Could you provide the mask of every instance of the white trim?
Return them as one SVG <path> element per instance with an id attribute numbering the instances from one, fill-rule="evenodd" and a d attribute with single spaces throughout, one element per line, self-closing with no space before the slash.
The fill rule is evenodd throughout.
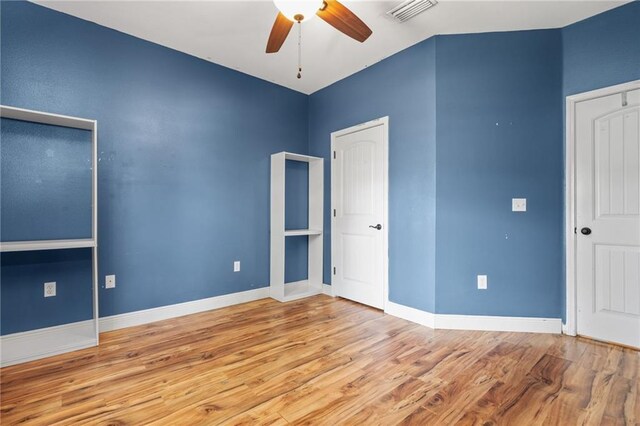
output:
<path id="1" fill-rule="evenodd" d="M 409 321 L 435 329 L 436 320 L 435 319 L 435 314 L 425 311 L 392 302 L 387 300 L 384 312 L 389 315 L 404 319 Z"/>
<path id="2" fill-rule="evenodd" d="M 99 287 L 98 268 L 99 264 L 98 251 L 98 162 L 98 136 L 97 121 L 93 121 L 92 132 L 92 146 L 93 150 L 92 155 L 92 238 L 95 245 L 92 249 L 92 275 L 94 327 L 94 331 L 96 339 L 96 345 L 99 345 L 99 316 Z"/>
<path id="3" fill-rule="evenodd" d="M 95 346 L 97 342 L 93 335 L 93 320 L 79 322 L 2 336 L 0 336 L 0 366 L 7 366 L 47 357 L 63 353 Z M 387 301 L 384 313 L 435 329 L 481 330 L 550 333 L 561 333 L 561 319 L 539 318 L 452 315 L 435 314 L 392 302 Z M 257 289 L 128 313 L 100 318 L 100 331 L 104 332 L 221 308 L 263 299 L 269 297 L 269 286 Z M 333 297 L 331 285 L 323 284 L 323 293 Z M 78 336 L 87 335 L 85 339 L 78 340 Z M 66 343 L 70 340 L 74 343 Z"/>
<path id="4" fill-rule="evenodd" d="M 26 109 L 3 105 L 0 105 L 0 117 L 18 120 L 58 126 L 74 128 L 95 131 L 95 120 L 63 115 L 44 112 Z"/>
<path id="5" fill-rule="evenodd" d="M 323 159 L 324 158 L 312 156 L 294 153 L 283 151 L 284 156 L 285 160 L 290 160 L 294 161 L 307 162 L 309 163 L 317 161 L 322 161 Z"/>
<path id="6" fill-rule="evenodd" d="M 203 299 L 132 312 L 100 318 L 100 332 L 104 332 L 129 327 L 145 324 L 153 322 L 182 316 L 221 308 L 267 298 L 269 297 L 269 286 L 256 289 Z"/>
<path id="7" fill-rule="evenodd" d="M 322 234 L 322 230 L 309 229 L 295 229 L 290 230 L 286 230 L 284 231 L 284 235 L 285 237 L 290 236 L 294 236 L 315 235 L 320 235 Z"/>
<path id="8" fill-rule="evenodd" d="M 44 240 L 22 241 L 14 241 L 0 242 L 0 252 L 34 251 L 41 250 L 69 249 L 78 248 L 85 248 L 96 247 L 96 243 L 91 237 L 86 239 L 56 240 Z"/>
<path id="9" fill-rule="evenodd" d="M 580 93 L 567 96 L 567 101 L 571 101 L 574 103 L 586 101 L 623 92 L 629 91 L 636 90 L 640 88 L 640 80 L 634 80 L 621 84 L 615 85 Z"/>
<path id="10" fill-rule="evenodd" d="M 0 366 L 4 367 L 8 366 L 90 347 L 97 345 L 97 338 L 95 337 L 94 320 L 87 320 L 74 323 L 0 336 Z"/>
<path id="11" fill-rule="evenodd" d="M 90 347 L 97 345 L 97 339 L 94 335 L 94 320 L 88 320 L 63 325 L 0 336 L 0 366 L 4 367 Z M 235 305 L 262 299 L 269 298 L 269 286 L 256 289 L 155 308 L 100 318 L 99 322 L 100 332 L 104 332 L 129 327 Z"/>
<path id="12" fill-rule="evenodd" d="M 324 212 L 323 208 L 324 196 L 324 158 L 286 152 L 271 154 L 270 187 L 270 296 L 279 301 L 284 302 L 322 293 L 323 253 L 323 238 Z M 285 229 L 286 181 L 286 160 L 308 162 L 308 229 Z M 292 283 L 285 283 L 285 242 L 287 237 L 303 235 L 308 236 L 308 264 L 307 273 L 308 279 Z"/>
<path id="13" fill-rule="evenodd" d="M 270 287 L 270 297 L 281 302 L 288 302 L 317 295 L 323 293 L 322 284 L 315 285 L 307 279 L 293 282 L 288 282 L 283 284 L 283 293 L 280 293 L 272 287 Z"/>
<path id="14" fill-rule="evenodd" d="M 383 128 L 383 218 L 382 220 L 383 242 L 383 311 L 389 302 L 388 297 L 388 278 L 389 274 L 388 249 L 389 221 L 388 204 L 389 182 L 388 184 L 389 168 L 389 116 L 383 117 L 331 133 L 330 152 L 330 158 L 333 158 L 333 153 L 335 149 L 335 141 L 338 137 L 377 126 L 382 124 Z M 330 211 L 333 211 L 335 204 L 334 177 L 333 163 L 330 159 L 331 175 L 331 202 Z M 335 263 L 333 258 L 334 254 L 334 233 L 331 231 L 331 270 Z M 331 214 L 332 229 L 333 231 L 333 215 Z M 332 296 L 334 294 L 332 289 Z"/>
<path id="15" fill-rule="evenodd" d="M 323 283 L 322 288 L 323 295 L 324 294 L 329 296 L 334 297 L 332 286 L 329 284 Z"/>
<path id="16" fill-rule="evenodd" d="M 397 317 L 431 328 L 436 329 L 475 330 L 487 331 L 520 332 L 547 333 L 560 334 L 562 329 L 562 323 L 560 318 L 511 317 L 499 316 L 461 315 L 440 314 L 436 314 L 414 308 L 389 301 L 388 300 L 384 313 Z"/>
<path id="17" fill-rule="evenodd" d="M 549 333 L 556 334 L 560 334 L 562 323 L 560 318 L 513 317 L 497 316 L 461 315 L 437 314 L 435 320 L 435 329 L 470 330 L 513 332 Z"/>
<path id="18" fill-rule="evenodd" d="M 0 251 L 24 251 L 90 247 L 92 251 L 92 303 L 94 336 L 92 340 L 95 346 L 99 344 L 99 327 L 98 320 L 99 316 L 98 265 L 98 178 L 97 120 L 93 120 L 14 107 L 4 105 L 0 105 L 0 117 L 30 122 L 88 130 L 92 131 L 92 199 L 91 203 L 92 209 L 92 227 L 90 239 L 31 241 L 17 241 L 0 244 Z M 82 335 L 80 340 L 71 346 L 75 348 L 85 345 L 85 340 Z M 61 341 L 68 341 L 73 338 L 73 334 L 64 336 Z M 56 347 L 57 342 L 53 342 L 53 347 Z M 38 346 L 34 345 L 36 351 Z"/>
<path id="19" fill-rule="evenodd" d="M 575 111 L 577 103 L 636 89 L 640 89 L 640 79 L 630 82 L 573 95 L 566 97 L 566 126 L 565 149 L 565 239 L 566 255 L 565 260 L 566 278 L 566 323 L 563 331 L 567 334 L 573 336 L 577 335 L 577 305 L 576 301 L 577 289 L 575 278 L 576 258 L 575 260 L 576 242 L 574 229 L 576 228 L 575 219 L 576 215 L 575 206 Z"/>

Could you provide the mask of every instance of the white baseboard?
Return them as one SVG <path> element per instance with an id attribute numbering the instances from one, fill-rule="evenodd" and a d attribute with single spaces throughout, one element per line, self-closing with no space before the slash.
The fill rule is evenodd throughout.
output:
<path id="1" fill-rule="evenodd" d="M 388 301 L 387 300 L 385 307 L 385 313 L 394 316 L 419 324 L 432 328 L 435 328 L 435 315 L 432 313 L 403 305 Z"/>
<path id="2" fill-rule="evenodd" d="M 568 326 L 566 323 L 562 323 L 562 334 L 568 335 L 570 336 L 574 336 L 574 337 L 578 334 L 574 333 L 570 333 L 569 330 Z"/>
<path id="3" fill-rule="evenodd" d="M 0 366 L 4 367 L 76 350 L 87 348 L 97 344 L 94 321 L 88 320 L 67 324 L 0 336 Z"/>
<path id="4" fill-rule="evenodd" d="M 0 366 L 7 366 L 85 348 L 96 345 L 93 319 L 69 324 L 0 336 Z M 558 333 L 562 333 L 562 324 L 560 319 L 550 318 L 508 317 L 455 315 L 435 314 L 392 302 L 387 300 L 385 313 L 436 329 L 450 329 Z M 134 326 L 253 301 L 269 297 L 269 286 L 252 290 L 133 312 L 100 318 L 99 323 L 101 332 Z M 323 293 L 333 296 L 331 285 L 323 284 Z"/>
<path id="5" fill-rule="evenodd" d="M 100 328 L 100 332 L 104 332 L 129 327 L 145 324 L 153 322 L 172 318 L 221 308 L 266 298 L 269 298 L 269 286 L 256 289 L 203 299 L 133 312 L 100 318 L 99 322 Z"/>
<path id="6" fill-rule="evenodd" d="M 472 330 L 516 332 L 548 333 L 557 334 L 561 334 L 561 318 L 555 318 L 517 317 L 495 316 L 463 315 L 436 314 L 436 329 Z"/>
<path id="7" fill-rule="evenodd" d="M 387 300 L 385 313 L 436 329 L 476 330 L 487 331 L 522 332 L 547 333 L 560 334 L 562 330 L 561 318 L 512 317 L 498 316 L 464 315 L 435 314 L 392 302 Z"/>
<path id="8" fill-rule="evenodd" d="M 89 347 L 97 345 L 93 319 L 74 323 L 0 336 L 0 366 L 3 367 Z M 139 325 L 244 303 L 269 297 L 269 286 L 257 289 L 149 309 L 106 317 L 99 319 L 99 330 L 102 332 Z"/>
<path id="9" fill-rule="evenodd" d="M 322 286 L 322 287 L 323 294 L 334 297 L 332 286 L 328 284 L 323 283 Z"/>

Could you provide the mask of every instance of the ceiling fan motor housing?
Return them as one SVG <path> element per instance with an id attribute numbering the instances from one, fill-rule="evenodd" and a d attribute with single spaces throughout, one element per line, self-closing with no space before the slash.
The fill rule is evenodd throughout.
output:
<path id="1" fill-rule="evenodd" d="M 371 29 L 351 11 L 337 0 L 273 0 L 279 11 L 271 31 L 267 44 L 266 53 L 274 53 L 279 51 L 286 38 L 295 22 L 299 24 L 317 16 L 342 33 L 360 42 L 367 40 L 372 33 Z M 437 0 L 421 0 L 434 2 Z"/>

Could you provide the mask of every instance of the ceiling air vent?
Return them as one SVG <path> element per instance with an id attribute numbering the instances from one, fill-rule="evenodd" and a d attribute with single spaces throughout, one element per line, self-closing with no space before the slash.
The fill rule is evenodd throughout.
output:
<path id="1" fill-rule="evenodd" d="M 438 1 L 434 0 L 407 0 L 387 12 L 387 16 L 388 15 L 401 22 L 405 22 L 419 14 L 436 5 Z"/>

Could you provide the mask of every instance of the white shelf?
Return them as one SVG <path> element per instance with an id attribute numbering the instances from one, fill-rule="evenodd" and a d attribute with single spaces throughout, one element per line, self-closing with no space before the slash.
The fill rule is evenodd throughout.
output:
<path id="1" fill-rule="evenodd" d="M 270 294 L 272 298 L 284 302 L 322 293 L 323 255 L 323 204 L 324 195 L 323 186 L 324 158 L 286 152 L 281 152 L 271 155 L 271 182 L 270 253 Z M 308 162 L 308 198 L 307 202 L 308 212 L 307 229 L 285 229 L 286 167 L 286 160 Z M 285 284 L 285 238 L 296 236 L 314 236 L 308 239 L 307 262 L 307 280 Z"/>
<path id="2" fill-rule="evenodd" d="M 96 242 L 92 239 L 73 239 L 69 240 L 50 240 L 28 241 L 2 242 L 0 244 L 0 252 L 34 251 L 41 250 L 67 249 L 96 247 Z"/>
<path id="3" fill-rule="evenodd" d="M 298 229 L 294 230 L 285 230 L 284 233 L 285 236 L 296 236 L 315 235 L 321 235 L 322 231 L 321 230 L 311 229 Z"/>
<path id="4" fill-rule="evenodd" d="M 7 106 L 1 105 L 0 108 L 0 117 L 5 118 L 51 125 L 89 130 L 94 130 L 96 122 L 92 120 L 56 114 L 42 112 Z"/>
<path id="5" fill-rule="evenodd" d="M 1 363 L 5 363 L 11 357 L 11 363 L 16 363 L 74 350 L 81 348 L 98 345 L 99 340 L 98 283 L 98 256 L 97 252 L 98 226 L 97 216 L 98 212 L 98 191 L 97 120 L 88 119 L 0 105 L 0 117 L 11 119 L 43 124 L 88 130 L 92 132 L 92 178 L 92 227 L 91 238 L 29 241 L 0 242 L 0 252 L 11 252 L 64 249 L 87 248 L 92 248 L 92 303 L 93 319 L 89 321 L 14 334 L 1 337 L 2 345 Z M 62 336 L 59 330 L 66 330 Z M 24 336 L 36 336 L 36 339 Z M 12 355 L 7 358 L 7 353 Z"/>
<path id="6" fill-rule="evenodd" d="M 322 161 L 323 159 L 319 157 L 315 157 L 306 155 L 298 154 L 287 152 L 283 152 L 285 160 L 299 161 L 303 162 L 307 162 Z"/>
<path id="7" fill-rule="evenodd" d="M 282 298 L 278 300 L 285 302 L 296 300 L 307 297 L 317 295 L 322 293 L 322 289 L 321 285 L 315 285 L 311 284 L 308 280 L 297 281 L 299 282 L 287 283 L 284 284 L 284 294 Z"/>

